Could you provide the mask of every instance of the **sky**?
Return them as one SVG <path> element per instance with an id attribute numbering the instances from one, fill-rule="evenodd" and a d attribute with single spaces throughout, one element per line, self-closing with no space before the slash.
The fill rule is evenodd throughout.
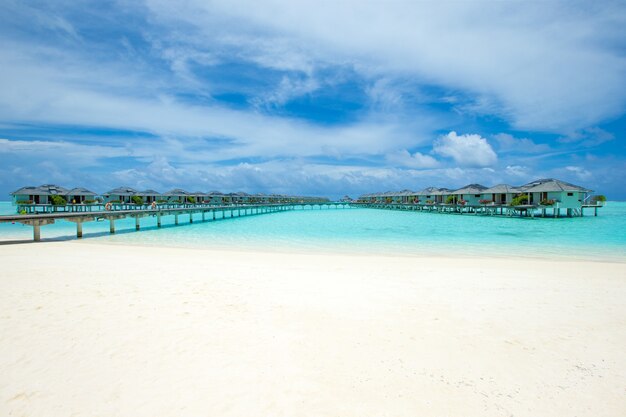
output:
<path id="1" fill-rule="evenodd" d="M 210 1 L 206 0 L 56 1 L 2 0 L 0 10 L 0 200 L 9 200 L 9 193 L 25 185 L 56 184 L 71 188 L 84 187 L 100 193 L 121 185 L 139 189 L 276 193 L 338 197 L 386 190 L 419 190 L 429 186 L 457 188 L 470 183 L 519 185 L 541 178 L 557 178 L 595 190 L 611 199 L 626 200 L 626 5 L 623 1 L 335 1 Z"/>

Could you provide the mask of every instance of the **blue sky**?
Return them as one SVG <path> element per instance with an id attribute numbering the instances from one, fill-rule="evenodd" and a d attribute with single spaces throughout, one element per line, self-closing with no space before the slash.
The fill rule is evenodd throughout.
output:
<path id="1" fill-rule="evenodd" d="M 626 6 L 620 1 L 479 2 L 247 1 L 22 1 L 4 0 L 0 6 L 0 182 L 0 199 L 21 186 L 54 183 L 68 187 L 84 186 L 100 193 L 122 184 L 138 188 L 236 191 L 341 196 L 367 192 L 444 186 L 454 188 L 470 183 L 519 185 L 538 178 L 555 177 L 588 187 L 615 199 L 626 199 Z"/>

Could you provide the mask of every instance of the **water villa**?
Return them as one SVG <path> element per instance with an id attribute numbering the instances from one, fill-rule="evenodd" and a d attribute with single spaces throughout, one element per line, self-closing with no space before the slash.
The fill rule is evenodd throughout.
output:
<path id="1" fill-rule="evenodd" d="M 470 184 L 456 190 L 430 187 L 420 191 L 402 190 L 404 191 L 366 194 L 359 197 L 356 204 L 367 207 L 376 208 L 464 214 L 465 213 L 530 217 L 538 216 L 542 217 L 583 216 L 585 208 L 592 208 L 595 216 L 603 201 L 591 195 L 592 190 L 556 179 L 540 179 L 521 186 L 513 186 L 505 184 L 499 184 L 489 188 L 480 184 Z"/>
<path id="2" fill-rule="evenodd" d="M 162 226 L 161 219 L 166 216 L 173 216 L 175 225 L 179 225 L 179 216 L 187 215 L 190 223 L 194 223 L 194 215 L 200 217 L 201 221 L 222 219 L 279 212 L 300 209 L 330 209 L 351 208 L 352 204 L 345 202 L 331 202 L 328 198 L 300 196 L 269 196 L 261 194 L 253 196 L 242 192 L 227 194 L 216 192 L 207 193 L 201 192 L 190 193 L 181 189 L 175 189 L 163 194 L 150 190 L 140 192 L 128 187 L 119 187 L 109 191 L 100 196 L 83 188 L 68 189 L 53 185 L 45 185 L 37 187 L 24 187 L 12 193 L 13 203 L 17 208 L 17 215 L 0 215 L 0 223 L 19 223 L 33 227 L 33 239 L 38 242 L 41 238 L 41 226 L 52 224 L 60 220 L 68 221 L 76 224 L 76 237 L 83 237 L 83 223 L 98 221 L 108 221 L 110 225 L 110 233 L 115 233 L 115 222 L 128 217 L 135 219 L 135 230 L 140 230 L 140 219 L 147 217 L 156 217 L 157 228 Z"/>
<path id="3" fill-rule="evenodd" d="M 129 187 L 118 187 L 100 195 L 85 188 L 78 188 L 68 189 L 57 185 L 45 184 L 47 185 L 22 187 L 11 194 L 13 203 L 16 207 L 18 213 L 26 214 L 68 212 L 94 212 L 106 210 L 112 211 L 146 209 L 150 208 L 154 205 L 170 209 L 185 207 L 237 205 L 266 204 L 324 203 L 330 201 L 326 198 L 301 196 L 273 195 L 257 194 L 253 195 L 242 192 L 232 193 L 223 193 L 218 191 L 204 192 L 200 191 L 190 192 L 179 188 L 163 193 L 150 189 L 142 191 Z"/>
<path id="4" fill-rule="evenodd" d="M 132 197 L 137 195 L 138 191 L 132 188 L 128 187 L 118 187 L 103 194 L 105 204 L 106 203 L 125 203 L 129 204 L 132 203 Z"/>
<path id="5" fill-rule="evenodd" d="M 380 209 L 423 211 L 439 213 L 498 215 L 526 217 L 561 217 L 563 213 L 566 217 L 583 216 L 585 208 L 593 208 L 595 217 L 604 200 L 601 196 L 591 196 L 591 190 L 555 179 L 542 179 L 517 187 L 505 184 L 488 187 L 478 184 L 470 184 L 456 190 L 430 187 L 420 191 L 405 190 L 397 192 L 374 193 L 360 196 L 356 202 L 348 198 L 332 202 L 325 198 L 316 197 L 235 193 L 226 194 L 215 191 L 207 193 L 199 191 L 191 193 L 181 189 L 175 189 L 163 194 L 153 190 L 138 191 L 129 187 L 119 187 L 100 195 L 83 188 L 67 189 L 59 186 L 48 184 L 36 187 L 23 187 L 11 193 L 18 215 L 0 216 L 0 222 L 20 223 L 33 226 L 34 241 L 40 240 L 40 227 L 61 220 L 76 223 L 77 237 L 82 237 L 82 225 L 86 222 L 106 220 L 110 221 L 110 232 L 115 234 L 115 221 L 129 217 L 134 218 L 136 231 L 140 229 L 140 219 L 148 216 L 157 217 L 157 227 L 161 227 L 161 217 L 174 216 L 174 224 L 179 225 L 179 215 L 189 215 L 189 222 L 193 223 L 194 215 L 200 215 L 203 222 L 209 216 L 212 220 L 237 217 L 299 209 L 328 208 L 351 208 L 362 207 Z"/>
<path id="6" fill-rule="evenodd" d="M 53 196 L 59 196 L 63 197 L 67 195 L 70 190 L 56 185 L 46 184 L 39 186 L 31 186 L 23 187 L 10 194 L 13 198 L 13 202 L 16 204 L 27 205 L 43 205 L 52 204 Z"/>

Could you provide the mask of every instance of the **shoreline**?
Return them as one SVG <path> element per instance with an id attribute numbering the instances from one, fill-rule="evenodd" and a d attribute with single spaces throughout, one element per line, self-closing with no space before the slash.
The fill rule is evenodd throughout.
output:
<path id="1" fill-rule="evenodd" d="M 484 253 L 496 247 L 482 246 L 480 252 L 474 245 L 472 249 L 461 248 L 456 243 L 447 247 L 439 246 L 436 249 L 432 246 L 420 251 L 416 248 L 411 250 L 394 246 L 385 246 L 381 249 L 369 245 L 346 247 L 347 245 L 334 242 L 327 246 L 318 245 L 304 246 L 290 246 L 284 242 L 271 247 L 259 245 L 255 246 L 250 242 L 242 244 L 231 242 L 220 245 L 191 245 L 155 243 L 150 243 L 100 240 L 101 236 L 92 236 L 86 235 L 81 239 L 69 235 L 59 237 L 45 238 L 40 242 L 35 242 L 17 237 L 11 237 L 7 239 L 0 239 L 0 247 L 57 244 L 74 244 L 104 246 L 171 249 L 178 250 L 252 253 L 284 254 L 289 255 L 328 255 L 364 257 L 375 256 L 390 258 L 406 258 L 471 259 L 531 260 L 563 262 L 586 262 L 626 264 L 626 254 L 608 251 L 604 252 L 587 253 L 583 251 L 566 254 L 544 253 L 538 250 L 524 248 L 514 252 L 510 249 L 496 252 Z M 139 233 L 133 230 L 118 232 L 116 236 Z"/>
<path id="2" fill-rule="evenodd" d="M 626 278 L 625 263 L 484 258 L 391 257 L 383 255 L 304 254 L 129 246 L 72 241 L 0 246 L 4 272 L 0 278 L 0 375 L 0 403 L 11 415 L 144 416 L 250 415 L 435 416 L 567 415 L 612 417 L 626 410 L 626 357 L 622 354 L 626 339 Z"/>

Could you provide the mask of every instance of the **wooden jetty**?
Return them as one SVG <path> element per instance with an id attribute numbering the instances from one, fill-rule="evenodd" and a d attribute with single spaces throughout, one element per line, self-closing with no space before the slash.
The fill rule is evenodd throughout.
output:
<path id="1" fill-rule="evenodd" d="M 161 227 L 162 223 L 161 219 L 166 216 L 174 216 L 174 224 L 179 225 L 179 216 L 189 216 L 189 223 L 194 223 L 193 214 L 201 214 L 201 221 L 214 220 L 297 210 L 347 209 L 353 207 L 347 202 L 321 202 L 317 203 L 285 203 L 230 205 L 215 206 L 202 204 L 174 205 L 150 207 L 126 205 L 113 206 L 111 210 L 87 211 L 66 211 L 44 212 L 26 214 L 6 215 L 0 216 L 0 223 L 17 223 L 33 226 L 33 241 L 41 241 L 41 227 L 60 221 L 68 221 L 76 224 L 76 236 L 80 239 L 83 235 L 83 223 L 94 221 L 110 221 L 110 233 L 115 233 L 115 221 L 129 217 L 135 219 L 135 230 L 140 230 L 140 219 L 150 216 L 157 217 L 157 227 Z"/>

